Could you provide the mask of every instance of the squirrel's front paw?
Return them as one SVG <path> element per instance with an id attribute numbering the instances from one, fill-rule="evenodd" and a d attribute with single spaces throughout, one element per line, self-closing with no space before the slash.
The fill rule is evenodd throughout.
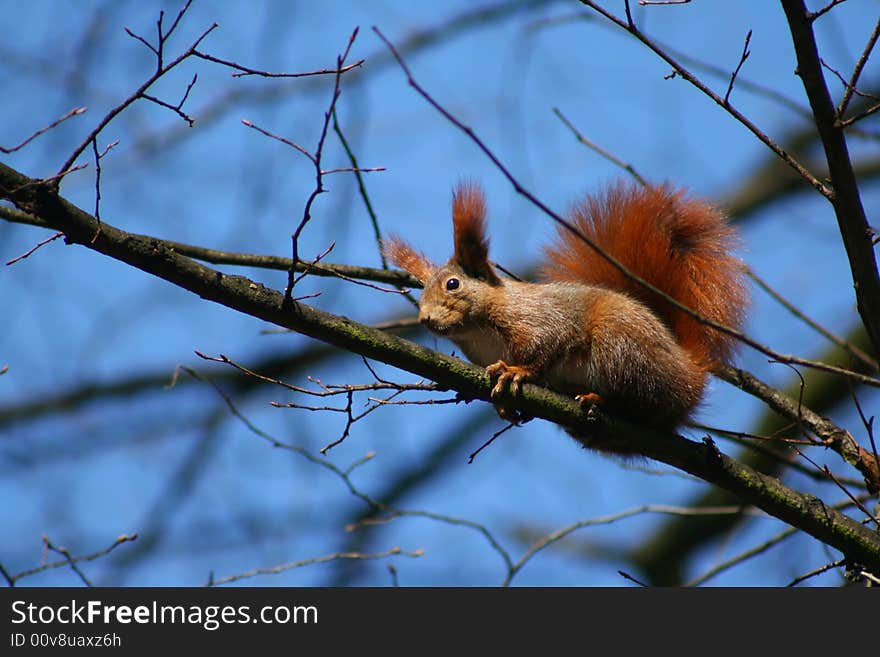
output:
<path id="1" fill-rule="evenodd" d="M 500 360 L 488 366 L 486 371 L 491 380 L 495 381 L 490 396 L 500 417 L 505 420 L 517 425 L 529 421 L 531 418 L 524 415 L 519 411 L 505 404 L 500 399 L 508 388 L 513 395 L 520 395 L 522 382 L 534 379 L 536 374 L 530 369 L 523 366 L 512 366 Z"/>
<path id="2" fill-rule="evenodd" d="M 509 365 L 501 360 L 488 366 L 486 371 L 491 380 L 496 381 L 490 395 L 493 400 L 496 400 L 503 395 L 508 388 L 513 395 L 519 395 L 522 383 L 534 379 L 534 373 L 529 368 L 522 366 Z"/>

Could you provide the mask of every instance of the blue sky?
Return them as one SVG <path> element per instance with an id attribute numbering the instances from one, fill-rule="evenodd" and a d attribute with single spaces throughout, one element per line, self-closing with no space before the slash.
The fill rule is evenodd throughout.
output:
<path id="1" fill-rule="evenodd" d="M 0 515 L 0 563 L 14 573 L 40 564 L 42 534 L 79 555 L 101 549 L 122 533 L 138 532 L 159 547 L 130 563 L 115 560 L 137 543 L 84 567 L 96 583 L 180 585 L 336 552 L 350 539 L 343 526 L 362 508 L 336 475 L 296 455 L 275 449 L 225 414 L 210 386 L 181 386 L 85 407 L 38 422 L 0 426 Z M 665 79 L 670 68 L 630 37 L 572 2 L 555 2 L 508 13 L 405 55 L 420 84 L 483 139 L 526 187 L 556 210 L 626 174 L 576 142 L 552 111 L 556 106 L 588 137 L 655 181 L 668 181 L 725 204 L 769 156 L 768 150 L 721 108 L 680 78 Z M 527 271 L 552 235 L 551 222 L 519 196 L 475 145 L 412 90 L 371 27 L 398 44 L 472 10 L 475 3 L 337 2 L 195 2 L 167 47 L 174 57 L 215 21 L 219 24 L 200 50 L 256 68 L 289 72 L 331 68 L 355 26 L 361 27 L 350 60 L 366 59 L 360 71 L 343 76 L 338 118 L 362 166 L 387 168 L 364 178 L 384 232 L 397 232 L 438 261 L 450 255 L 449 190 L 463 175 L 481 180 L 488 194 L 493 257 L 514 271 Z M 290 237 L 314 184 L 313 166 L 303 155 L 240 124 L 243 119 L 313 149 L 330 96 L 332 78 L 290 80 L 237 78 L 210 62 L 191 60 L 156 85 L 155 95 L 176 103 L 195 72 L 199 77 L 184 108 L 197 120 L 191 129 L 169 110 L 140 101 L 105 128 L 98 143 L 120 142 L 102 161 L 101 216 L 125 230 L 232 251 L 289 256 Z M 11 368 L 0 380 L 0 408 L 33 400 L 87 383 L 112 381 L 143 370 L 169 379 L 179 363 L 220 374 L 192 353 L 224 354 L 244 364 L 315 347 L 313 342 L 212 304 L 82 248 L 55 242 L 0 273 L 6 327 L 0 339 L 0 363 Z M 705 486 L 647 462 L 626 465 L 583 451 L 554 427 L 538 422 L 510 431 L 468 466 L 467 456 L 503 424 L 483 405 L 387 408 L 372 413 L 326 458 L 342 469 L 372 451 L 377 455 L 351 475 L 357 486 L 374 495 L 467 422 L 483 422 L 438 474 L 396 503 L 485 525 L 516 556 L 528 547 L 515 537 L 522 527 L 544 531 L 644 504 L 684 504 Z M 125 26 L 151 40 L 160 8 L 173 18 L 179 3 L 3 1 L 0 10 L 17 28 L 0 49 L 0 83 L 5 92 L 0 144 L 11 145 L 78 105 L 89 109 L 2 161 L 32 176 L 51 175 L 107 111 L 129 95 L 153 70 L 152 53 L 125 33 Z M 803 192 L 742 218 L 743 257 L 758 274 L 830 329 L 845 334 L 857 320 L 848 267 L 832 211 L 818 196 Z M 751 0 L 634 8 L 637 22 L 656 41 L 725 72 L 735 68 L 749 29 L 751 54 L 740 75 L 806 107 L 784 16 L 777 5 Z M 494 585 L 504 577 L 503 562 L 478 531 L 426 518 L 400 518 L 376 530 L 367 551 L 425 549 L 424 557 L 381 559 L 361 565 L 355 583 L 387 585 L 392 562 L 402 585 Z M 299 245 L 311 258 L 335 243 L 327 261 L 378 266 L 373 230 L 350 173 L 332 175 Z M 285 390 L 266 385 L 235 398 L 249 419 L 281 440 L 315 451 L 340 434 L 344 416 L 273 408 L 268 402 L 291 400 Z M 517 575 L 515 583 L 535 585 L 624 585 L 616 558 L 580 557 L 562 549 L 542 553 Z M 853 0 L 815 23 L 821 51 L 831 66 L 849 72 L 873 28 L 877 4 Z M 314 277 L 301 284 L 315 306 L 368 323 L 405 315 L 410 307 L 398 296 Z M 811 539 L 798 539 L 713 580 L 717 584 L 779 584 L 830 559 Z M 824 349 L 822 339 L 756 291 L 747 331 L 780 351 L 810 357 Z M 743 393 L 715 381 L 699 418 L 705 424 L 748 430 L 762 406 Z M 805 127 L 801 113 L 737 86 L 731 102 L 776 140 Z M 575 534 L 575 544 L 632 548 L 663 521 L 647 514 Z M 760 519 L 708 549 L 693 565 L 693 575 L 785 528 L 776 520 Z M 341 354 L 297 373 L 329 383 L 370 382 L 371 376 L 358 356 Z M 9 261 L 48 235 L 36 228 L 0 224 L 0 257 Z M 332 563 L 245 581 L 264 585 L 313 585 L 333 581 Z M 84 209 L 94 210 L 94 166 L 67 177 L 61 192 Z M 790 383 L 791 371 L 745 349 L 738 363 L 772 383 Z M 21 581 L 41 585 L 79 583 L 70 570 L 59 569 Z M 280 272 L 227 268 L 279 289 L 285 282 Z M 348 165 L 337 139 L 331 134 L 324 157 L 334 167 Z M 789 483 L 838 500 L 842 494 L 793 475 Z M 864 185 L 864 201 L 871 217 L 878 203 L 877 185 Z M 692 69 L 721 95 L 729 80 Z M 417 377 L 375 363 L 381 375 L 407 382 Z M 851 141 L 857 156 L 876 148 L 876 139 Z M 422 333 L 421 342 L 449 352 L 452 345 Z M 864 79 L 876 80 L 876 66 L 868 65 Z"/>

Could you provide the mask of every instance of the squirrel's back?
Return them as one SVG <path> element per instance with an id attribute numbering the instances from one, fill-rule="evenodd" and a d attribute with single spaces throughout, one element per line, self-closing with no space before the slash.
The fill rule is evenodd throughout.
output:
<path id="1" fill-rule="evenodd" d="M 617 184 L 598 195 L 589 197 L 573 207 L 569 217 L 578 230 L 630 271 L 705 318 L 734 329 L 741 327 L 748 297 L 744 283 L 745 266 L 731 252 L 738 244 L 736 233 L 721 212 L 706 201 L 686 196 L 684 191 L 664 186 L 644 186 Z M 711 370 L 714 363 L 727 363 L 735 347 L 735 338 L 709 327 L 625 275 L 582 239 L 561 226 L 557 244 L 549 248 L 544 273 L 551 280 L 575 281 L 625 292 L 651 308 L 672 330 L 678 342 L 703 369 Z"/>

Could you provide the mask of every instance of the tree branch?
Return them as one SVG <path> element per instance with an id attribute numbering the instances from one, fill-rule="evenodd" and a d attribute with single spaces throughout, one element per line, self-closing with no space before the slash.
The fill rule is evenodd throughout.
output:
<path id="1" fill-rule="evenodd" d="M 157 239 L 129 234 L 106 223 L 99 225 L 94 217 L 60 197 L 51 185 L 30 178 L 0 163 L 0 197 L 11 201 L 20 209 L 45 221 L 48 226 L 64 232 L 68 241 L 112 257 L 212 301 L 241 312 L 434 380 L 443 387 L 457 390 L 462 399 L 490 400 L 491 383 L 483 369 L 342 317 L 297 303 L 285 310 L 283 294 L 241 276 L 226 275 L 170 250 Z M 826 506 L 820 499 L 794 490 L 727 457 L 707 438 L 703 444 L 615 419 L 610 428 L 636 451 L 685 471 L 728 490 L 741 498 L 841 551 L 849 559 L 880 573 L 880 537 L 853 519 Z M 524 413 L 584 432 L 596 421 L 575 400 L 528 383 L 515 404 Z"/>
<path id="2" fill-rule="evenodd" d="M 828 164 L 833 193 L 828 197 L 834 209 L 851 268 L 859 312 L 868 332 L 876 353 L 880 353 L 880 277 L 871 240 L 872 234 L 859 193 L 858 185 L 848 150 L 844 130 L 839 124 L 837 112 L 824 79 L 811 19 L 803 0 L 781 0 L 787 18 L 798 63 L 797 71 L 802 81 L 813 112 Z"/>

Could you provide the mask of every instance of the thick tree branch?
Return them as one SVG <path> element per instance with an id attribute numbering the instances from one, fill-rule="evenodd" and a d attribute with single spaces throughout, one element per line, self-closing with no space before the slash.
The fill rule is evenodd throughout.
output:
<path id="1" fill-rule="evenodd" d="M 785 417 L 789 418 L 799 426 L 813 433 L 821 439 L 822 443 L 831 448 L 864 476 L 869 491 L 876 494 L 880 489 L 880 469 L 874 456 L 858 444 L 850 433 L 815 413 L 801 403 L 776 390 L 746 371 L 726 366 L 720 366 L 716 372 L 719 377 L 764 400 L 769 407 Z"/>
<path id="2" fill-rule="evenodd" d="M 463 399 L 489 400 L 491 384 L 483 369 L 339 316 L 295 302 L 289 310 L 283 308 L 283 294 L 241 276 L 231 276 L 198 263 L 167 248 L 160 240 L 129 234 L 95 218 L 57 195 L 52 186 L 29 178 L 0 163 L 0 197 L 12 201 L 19 209 L 45 221 L 48 226 L 64 232 L 68 242 L 80 244 L 168 281 L 203 298 L 356 353 L 376 359 L 436 381 L 441 386 L 457 390 Z M 615 420 L 610 428 L 638 452 L 678 468 L 732 492 L 746 503 L 752 504 L 840 550 L 849 559 L 880 573 L 880 537 L 853 519 L 826 506 L 821 500 L 789 488 L 773 478 L 767 477 L 720 453 L 710 440 L 703 444 Z M 516 406 L 527 415 L 587 431 L 594 420 L 575 400 L 527 383 Z"/>
<path id="3" fill-rule="evenodd" d="M 849 261 L 860 314 L 873 344 L 876 353 L 880 353 L 880 278 L 871 240 L 872 234 L 859 193 L 858 185 L 849 154 L 843 127 L 839 124 L 837 112 L 824 79 L 811 19 L 803 0 L 781 0 L 790 29 L 798 64 L 797 72 L 802 81 L 811 106 L 827 160 L 833 193 L 828 197 L 833 206 Z"/>

